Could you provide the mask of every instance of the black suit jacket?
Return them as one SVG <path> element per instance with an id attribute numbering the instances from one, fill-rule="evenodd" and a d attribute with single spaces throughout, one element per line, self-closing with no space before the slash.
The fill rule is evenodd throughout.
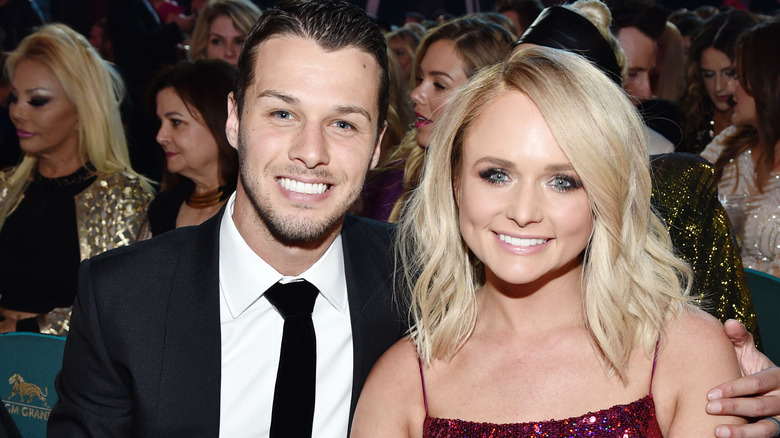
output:
<path id="1" fill-rule="evenodd" d="M 151 240 L 115 250 L 85 261 L 81 266 L 78 296 L 74 305 L 71 329 L 66 344 L 62 370 L 55 384 L 60 400 L 51 413 L 48 430 L 50 436 L 217 436 L 219 431 L 220 402 L 221 346 L 219 307 L 219 229 L 222 213 L 200 226 L 174 230 Z M 392 293 L 391 225 L 347 216 L 342 233 L 354 350 L 354 373 L 350 422 L 362 386 L 373 364 L 384 351 L 403 335 L 404 325 Z"/>

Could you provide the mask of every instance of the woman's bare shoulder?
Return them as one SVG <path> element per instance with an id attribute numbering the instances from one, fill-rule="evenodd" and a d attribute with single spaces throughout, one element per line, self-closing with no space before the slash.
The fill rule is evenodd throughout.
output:
<path id="1" fill-rule="evenodd" d="M 370 383 L 387 386 L 386 390 L 405 392 L 414 392 L 414 388 L 421 388 L 418 355 L 413 341 L 407 337 L 398 341 L 385 352 L 375 364 L 367 380 L 366 385 Z M 378 382 L 371 382 L 373 380 Z"/>
<path id="2" fill-rule="evenodd" d="M 722 324 L 712 316 L 698 309 L 690 307 L 683 310 L 669 319 L 665 327 L 658 354 L 652 391 L 655 398 L 659 423 L 669 436 L 704 436 L 700 434 L 713 434 L 716 424 L 740 423 L 742 419 L 725 417 L 713 417 L 706 414 L 707 393 L 712 387 L 741 376 L 735 352 L 731 342 L 725 334 Z"/>
<path id="3" fill-rule="evenodd" d="M 732 344 L 724 332 L 723 324 L 711 315 L 695 307 L 686 307 L 677 314 L 670 318 L 665 327 L 664 334 L 664 342 L 677 353 L 682 356 L 697 356 L 706 351 L 710 351 L 714 354 L 724 354 L 728 357 L 734 356 L 736 358 Z"/>
<path id="4" fill-rule="evenodd" d="M 396 343 L 381 356 L 374 366 L 362 390 L 355 414 L 351 437 L 378 437 L 419 436 L 417 432 L 421 433 L 425 414 L 424 402 L 418 357 L 415 346 L 409 338 L 404 338 Z"/>

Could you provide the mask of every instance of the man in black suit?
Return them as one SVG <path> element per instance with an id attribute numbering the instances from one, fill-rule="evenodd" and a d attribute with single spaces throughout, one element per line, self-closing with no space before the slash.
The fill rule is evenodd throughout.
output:
<path id="1" fill-rule="evenodd" d="M 50 436 L 268 436 L 271 421 L 282 335 L 283 319 L 264 293 L 275 284 L 307 280 L 319 289 L 312 316 L 316 337 L 316 393 L 312 426 L 315 436 L 346 436 L 361 386 L 376 359 L 403 334 L 402 318 L 392 299 L 391 226 L 344 215 L 360 193 L 367 170 L 376 165 L 385 124 L 389 87 L 385 41 L 380 31 L 364 12 L 346 2 L 291 0 L 265 11 L 247 38 L 239 60 L 235 90 L 228 100 L 227 136 L 240 155 L 240 174 L 237 189 L 218 216 L 198 227 L 178 229 L 148 241 L 83 262 L 79 289 L 61 371 L 56 385 L 60 398 L 49 419 Z"/>

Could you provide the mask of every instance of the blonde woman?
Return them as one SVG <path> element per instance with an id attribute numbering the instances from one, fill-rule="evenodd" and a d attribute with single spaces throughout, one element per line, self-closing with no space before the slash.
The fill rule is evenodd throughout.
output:
<path id="1" fill-rule="evenodd" d="M 75 297 L 79 262 L 109 249 L 133 243 L 144 220 L 146 207 L 153 195 L 151 187 L 131 169 L 119 108 L 123 87 L 117 75 L 82 36 L 64 25 L 47 25 L 25 39 L 8 58 L 5 67 L 11 86 L 9 113 L 19 136 L 24 157 L 19 165 L 0 174 L 0 316 L 0 332 L 23 330 L 64 335 L 68 331 L 69 308 Z"/>
<path id="2" fill-rule="evenodd" d="M 395 189 L 388 190 L 389 195 L 381 203 L 387 207 L 390 221 L 396 221 L 409 195 L 417 186 L 430 137 L 435 125 L 457 90 L 467 82 L 468 78 L 484 67 L 497 63 L 507 56 L 515 37 L 507 30 L 494 23 L 474 18 L 461 18 L 442 25 L 434 29 L 423 39 L 417 52 L 413 69 L 415 88 L 410 92 L 416 116 L 414 127 L 408 131 L 386 166 L 377 171 L 394 174 Z M 377 219 L 389 219 L 385 216 Z"/>
<path id="3" fill-rule="evenodd" d="M 201 59 L 223 59 L 235 67 L 245 38 L 249 31 L 261 14 L 260 9 L 248 0 L 211 0 L 199 11 L 190 45 L 190 58 L 194 60 Z"/>
<path id="4" fill-rule="evenodd" d="M 667 230 L 650 208 L 651 179 L 644 135 L 640 119 L 623 91 L 582 57 L 554 49 L 532 47 L 477 75 L 453 100 L 434 133 L 421 184 L 400 221 L 401 260 L 407 272 L 420 274 L 410 281 L 413 324 L 410 338 L 399 342 L 380 359 L 365 384 L 356 412 L 352 436 L 468 437 L 551 436 L 710 436 L 718 423 L 740 423 L 741 419 L 708 416 L 705 411 L 708 390 L 717 383 L 740 376 L 734 351 L 719 322 L 689 304 L 691 269 L 674 255 Z"/>

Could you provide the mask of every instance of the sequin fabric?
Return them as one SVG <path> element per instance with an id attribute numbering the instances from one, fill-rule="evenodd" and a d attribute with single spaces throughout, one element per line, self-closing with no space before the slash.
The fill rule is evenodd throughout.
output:
<path id="1" fill-rule="evenodd" d="M 755 168 L 751 151 L 747 150 L 729 162 L 724 168 L 718 187 L 721 193 L 738 193 L 747 195 L 747 214 L 745 219 L 744 238 L 742 249 L 742 260 L 745 267 L 780 276 L 780 172 L 772 172 L 761 194 L 758 189 L 755 177 Z M 714 163 L 725 148 L 724 137 L 733 134 L 735 127 L 729 127 L 713 140 L 701 155 Z"/>
<path id="2" fill-rule="evenodd" d="M 647 396 L 630 404 L 617 405 L 607 409 L 586 414 L 582 416 L 560 420 L 507 424 L 497 424 L 448 419 L 435 418 L 426 416 L 423 431 L 423 438 L 514 438 L 537 437 L 554 438 L 577 437 L 612 438 L 636 438 L 640 437 L 655 438 L 662 437 L 657 421 L 652 395 Z"/>
<path id="3" fill-rule="evenodd" d="M 86 189 L 75 197 L 80 249 L 82 260 L 114 248 L 128 245 L 134 242 L 146 218 L 146 210 L 154 194 L 145 190 L 137 176 L 121 173 L 114 173 L 109 175 L 99 175 L 97 180 Z"/>
<path id="4" fill-rule="evenodd" d="M 98 174 L 97 179 L 86 189 L 75 196 L 80 253 L 82 260 L 99 254 L 108 250 L 134 243 L 146 219 L 146 209 L 153 196 L 152 192 L 145 189 L 138 177 L 124 173 L 113 173 L 111 174 Z M 64 336 L 68 333 L 72 307 L 57 308 L 45 315 L 45 320 L 40 326 L 40 333 Z M 6 184 L 9 172 L 1 172 L 0 177 L 0 203 L 10 201 Z M 21 202 L 19 198 L 15 202 Z"/>
<path id="5" fill-rule="evenodd" d="M 701 308 L 722 321 L 732 318 L 741 321 L 758 338 L 756 319 L 737 244 L 731 229 L 727 214 L 717 197 L 718 187 L 714 179 L 713 165 L 698 155 L 675 153 L 651 157 L 653 176 L 652 205 L 666 223 L 674 246 L 679 256 L 689 262 L 694 274 L 693 293 Z"/>

